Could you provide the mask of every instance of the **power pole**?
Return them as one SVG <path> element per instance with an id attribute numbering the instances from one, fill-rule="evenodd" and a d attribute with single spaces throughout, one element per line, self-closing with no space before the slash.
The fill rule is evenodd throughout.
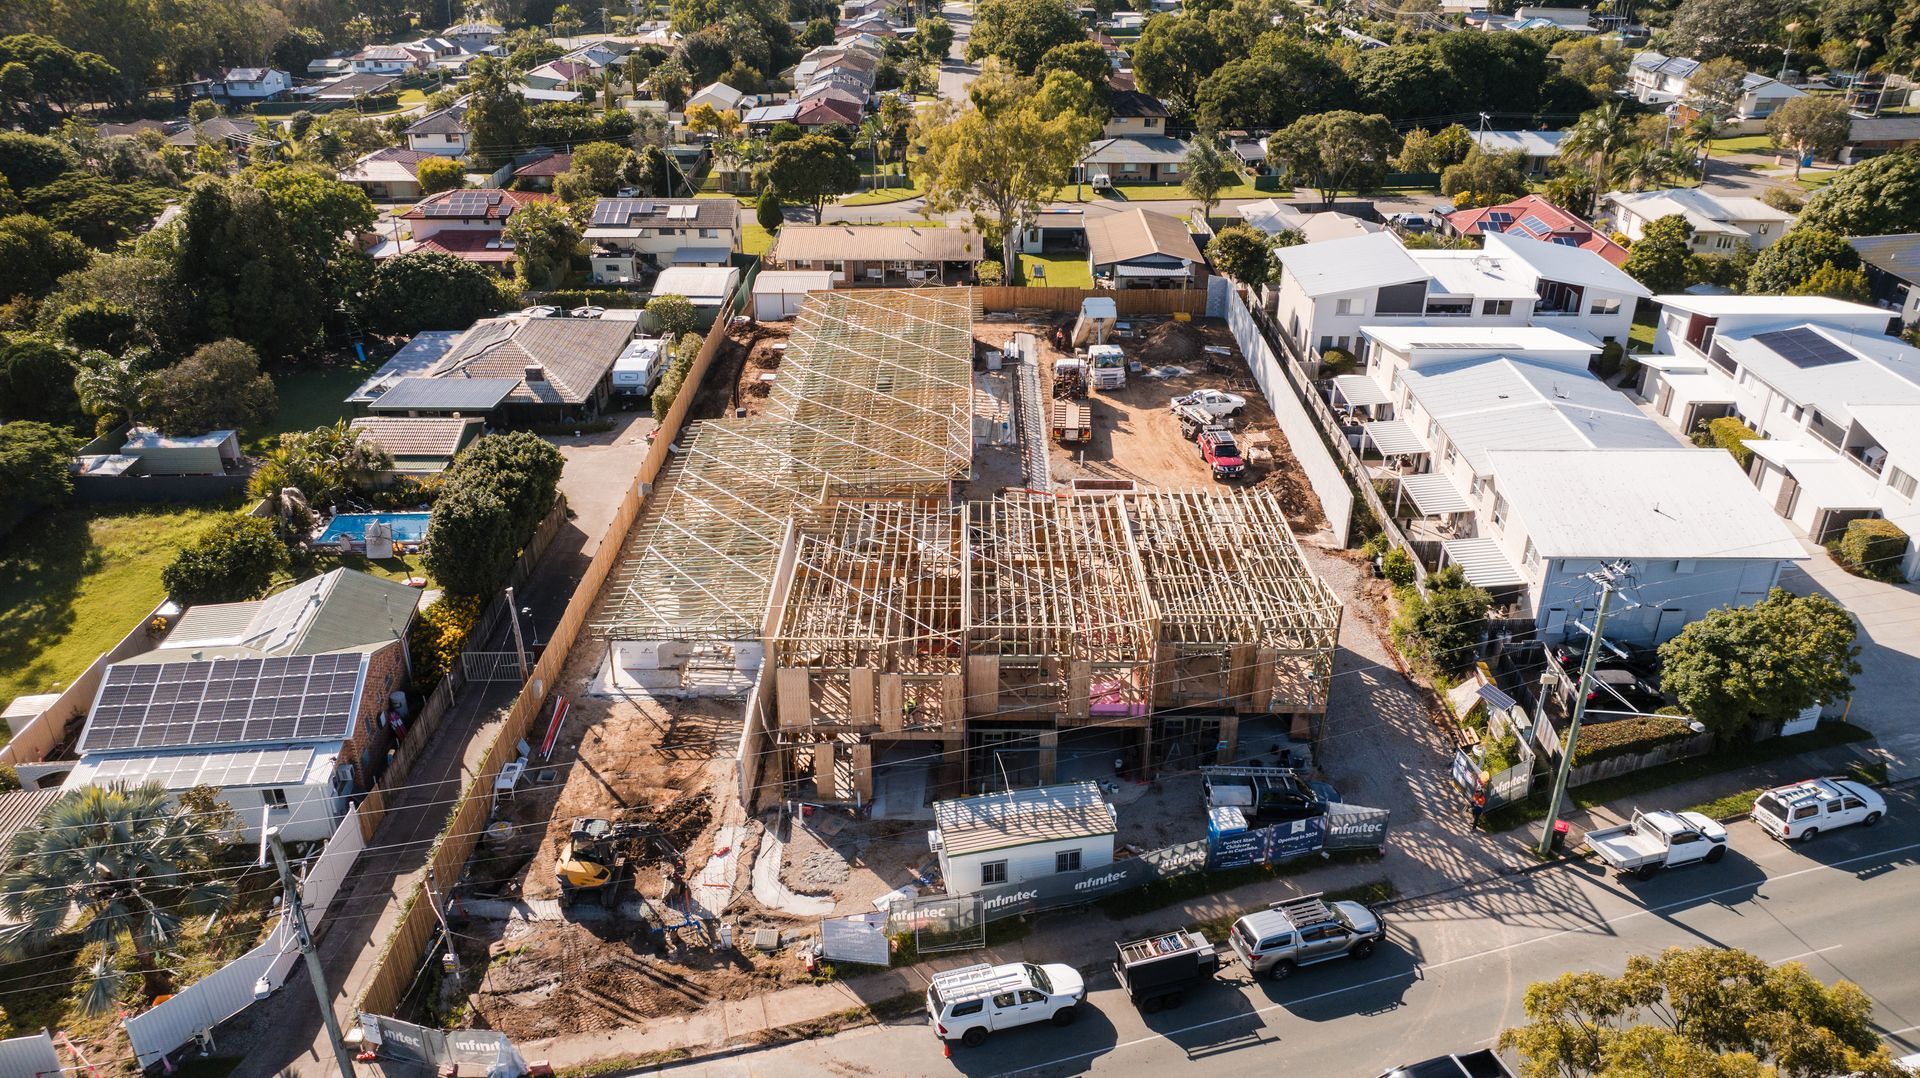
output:
<path id="1" fill-rule="evenodd" d="M 1592 633 L 1575 690 L 1573 711 L 1563 745 L 1538 852 L 1543 858 L 1550 853 L 1581 725 L 1586 708 L 1591 676 L 1601 650 L 1605 623 L 1618 582 L 1628 571 L 1627 563 L 1610 563 L 1589 576 L 1601 585 L 1601 591 Z"/>
<path id="2" fill-rule="evenodd" d="M 266 833 L 293 918 L 298 946 L 304 957 L 325 1027 L 334 1051 L 340 1078 L 355 1078 L 353 1058 L 347 1048 L 330 1000 L 330 991 L 325 980 L 323 968 L 314 945 L 299 890 L 290 870 L 279 828 L 269 828 Z"/>
<path id="3" fill-rule="evenodd" d="M 505 589 L 506 607 L 510 618 L 520 674 L 523 682 L 528 678 L 529 672 L 525 648 L 522 636 L 518 610 L 515 602 L 514 589 L 509 587 Z"/>

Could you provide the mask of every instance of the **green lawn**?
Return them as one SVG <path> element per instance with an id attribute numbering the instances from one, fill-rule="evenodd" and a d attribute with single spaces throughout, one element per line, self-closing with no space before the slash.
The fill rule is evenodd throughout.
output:
<path id="1" fill-rule="evenodd" d="M 102 652 L 111 647 L 165 596 L 159 574 L 187 541 L 233 506 L 213 503 L 189 506 L 76 506 L 43 511 L 0 538 L 0 699 L 62 689 Z"/>
<path id="2" fill-rule="evenodd" d="M 1712 140 L 1710 144 L 1714 152 L 1730 152 L 1769 153 L 1775 150 L 1770 136 L 1763 134 L 1732 137 Z"/>
<path id="3" fill-rule="evenodd" d="M 1125 201 L 1139 202 L 1192 200 L 1193 196 L 1179 183 L 1169 184 L 1115 184 L 1111 190 Z M 1217 196 L 1220 200 L 1250 198 L 1284 197 L 1285 192 L 1264 192 L 1256 190 L 1250 181 L 1222 187 Z M 1099 201 L 1108 197 L 1106 192 L 1096 190 L 1089 184 L 1075 185 L 1070 193 L 1062 192 L 1061 200 L 1071 197 L 1077 201 Z"/>
<path id="4" fill-rule="evenodd" d="M 1089 289 L 1093 287 L 1090 264 L 1085 253 L 1061 257 L 1039 256 L 1023 254 L 1019 256 L 1023 273 L 1028 284 L 1036 285 Z M 1045 266 L 1045 275 L 1043 279 L 1035 280 L 1032 271 L 1036 264 Z"/>
<path id="5" fill-rule="evenodd" d="M 274 379 L 281 406 L 273 419 L 261 429 L 248 431 L 247 452 L 257 454 L 273 447 L 280 433 L 309 430 L 330 423 L 350 414 L 344 399 L 378 367 L 376 363 L 344 364 L 327 367 L 302 369 L 278 375 Z"/>
<path id="6" fill-rule="evenodd" d="M 1839 177 L 1846 170 L 1840 169 L 1819 172 L 1803 171 L 1801 175 L 1796 182 L 1803 188 L 1810 191 L 1816 191 Z"/>
<path id="7" fill-rule="evenodd" d="M 773 234 L 757 223 L 744 224 L 741 241 L 743 254 L 763 257 L 770 251 L 774 239 Z"/>
<path id="8" fill-rule="evenodd" d="M 693 197 L 697 198 L 724 199 L 733 199 L 740 205 L 747 208 L 756 208 L 758 204 L 758 196 L 749 194 L 734 194 L 722 191 L 712 191 L 703 190 L 695 192 Z"/>
<path id="9" fill-rule="evenodd" d="M 1634 322 L 1630 328 L 1630 350 L 1650 354 L 1653 350 L 1656 333 L 1656 325 L 1649 323 Z"/>
<path id="10" fill-rule="evenodd" d="M 838 203 L 843 206 L 862 206 L 890 204 L 920 197 L 924 194 L 924 189 L 918 180 L 910 180 L 909 186 L 872 189 L 858 192 L 841 198 Z"/>

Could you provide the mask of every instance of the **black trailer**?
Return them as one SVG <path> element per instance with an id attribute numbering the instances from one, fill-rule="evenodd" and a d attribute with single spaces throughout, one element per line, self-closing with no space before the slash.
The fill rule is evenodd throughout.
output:
<path id="1" fill-rule="evenodd" d="M 1149 1013 L 1181 1006 L 1188 987 L 1213 977 L 1220 967 L 1220 955 L 1198 931 L 1177 931 L 1145 939 L 1116 944 L 1117 958 L 1113 966 L 1116 978 L 1137 1006 Z"/>

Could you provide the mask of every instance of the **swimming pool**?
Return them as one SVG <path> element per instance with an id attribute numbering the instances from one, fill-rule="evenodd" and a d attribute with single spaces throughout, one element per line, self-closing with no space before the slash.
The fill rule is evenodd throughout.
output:
<path id="1" fill-rule="evenodd" d="M 339 514 L 330 519 L 314 541 L 320 544 L 335 544 L 343 535 L 355 540 L 364 540 L 367 527 L 370 523 L 379 522 L 391 525 L 393 541 L 415 543 L 421 542 L 426 533 L 430 513 L 415 513 Z"/>

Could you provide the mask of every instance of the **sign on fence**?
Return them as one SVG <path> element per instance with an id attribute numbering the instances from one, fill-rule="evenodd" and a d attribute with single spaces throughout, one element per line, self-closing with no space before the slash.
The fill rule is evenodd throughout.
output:
<path id="1" fill-rule="evenodd" d="M 374 1046 L 381 1056 L 398 1061 L 419 1063 L 437 1067 L 485 1067 L 487 1078 L 519 1078 L 529 1073 L 528 1066 L 504 1033 L 484 1030 L 437 1030 L 379 1015 L 361 1014 L 361 1026 L 366 1042 Z"/>
<path id="2" fill-rule="evenodd" d="M 1318 851 L 1324 844 L 1326 825 L 1323 817 L 1316 816 L 1300 820 L 1279 823 L 1268 827 L 1221 836 L 1214 840 L 1209 868 L 1220 870 L 1291 859 Z"/>
<path id="3" fill-rule="evenodd" d="M 884 967 L 890 964 L 890 952 L 886 929 L 887 916 L 882 912 L 823 921 L 821 925 L 822 955 L 830 961 L 841 961 Z"/>
<path id="4" fill-rule="evenodd" d="M 1261 863 L 1267 861 L 1268 838 L 1267 829 L 1257 829 L 1221 836 L 1214 841 L 1210 866 L 1217 870 L 1233 869 Z"/>
<path id="5" fill-rule="evenodd" d="M 1140 858 L 1125 858 L 1099 867 L 1038 877 L 984 888 L 977 892 L 985 920 L 990 921 L 1009 916 L 1031 913 L 1054 907 L 1084 903 L 1141 886 L 1160 877 L 1154 865 Z"/>
<path id="6" fill-rule="evenodd" d="M 1348 849 L 1384 846 L 1390 817 L 1389 810 L 1360 807 L 1337 803 L 1331 805 L 1324 820 L 1326 829 L 1324 844 L 1327 849 Z"/>

